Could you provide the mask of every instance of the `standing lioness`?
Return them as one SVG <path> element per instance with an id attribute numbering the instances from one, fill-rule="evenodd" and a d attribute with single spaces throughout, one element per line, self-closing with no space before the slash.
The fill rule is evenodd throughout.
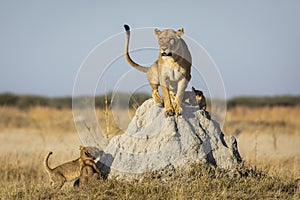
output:
<path id="1" fill-rule="evenodd" d="M 154 30 L 154 33 L 158 39 L 158 42 L 160 50 L 157 60 L 149 67 L 144 67 L 136 63 L 130 58 L 128 50 L 129 46 L 130 30 L 129 25 L 124 25 L 126 32 L 127 37 L 126 38 L 125 56 L 129 64 L 140 71 L 145 72 L 152 89 L 152 96 L 155 103 L 163 103 L 164 105 L 165 113 L 167 116 L 171 116 L 175 114 L 179 115 L 182 111 L 181 104 L 183 98 L 184 92 L 191 78 L 190 72 L 191 70 L 191 56 L 187 46 L 183 39 L 181 37 L 184 32 L 182 28 L 177 31 L 170 29 L 161 31 L 157 29 Z M 158 91 L 158 86 L 160 86 L 162 91 L 163 101 L 160 97 Z M 170 91 L 175 94 L 175 99 L 173 102 L 170 97 Z"/>

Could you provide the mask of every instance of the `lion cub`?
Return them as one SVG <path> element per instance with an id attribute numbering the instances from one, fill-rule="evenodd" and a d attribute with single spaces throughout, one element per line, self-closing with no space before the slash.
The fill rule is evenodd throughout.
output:
<path id="1" fill-rule="evenodd" d="M 60 190 L 66 181 L 70 181 L 74 180 L 82 175 L 82 171 L 85 166 L 89 166 L 93 168 L 99 175 L 101 173 L 100 172 L 95 163 L 93 159 L 90 155 L 85 147 L 81 146 L 80 147 L 80 157 L 77 159 L 60 165 L 54 168 L 53 169 L 49 167 L 48 160 L 52 152 L 49 152 L 46 158 L 45 159 L 45 167 L 48 173 L 50 178 L 51 184 L 56 190 Z"/>
<path id="2" fill-rule="evenodd" d="M 206 108 L 206 99 L 202 91 L 198 90 L 197 90 L 193 87 L 192 86 L 192 90 L 196 97 L 197 104 L 199 105 L 199 108 L 204 110 L 205 112 Z"/>
<path id="3" fill-rule="evenodd" d="M 75 181 L 73 185 L 75 187 L 73 188 L 79 187 L 83 187 L 87 185 L 88 185 L 89 182 L 94 181 L 100 178 L 101 176 L 96 172 L 94 168 L 88 165 L 87 165 L 83 167 L 81 176 L 80 177 L 80 178 Z"/>
<path id="4" fill-rule="evenodd" d="M 198 105 L 200 109 L 206 111 L 206 99 L 202 91 L 198 90 L 196 90 L 193 86 L 192 88 L 192 92 L 190 91 L 185 91 L 184 98 L 183 97 L 183 102 L 189 105 L 195 106 Z M 172 102 L 175 101 L 175 94 L 171 91 L 170 90 L 169 94 Z"/>

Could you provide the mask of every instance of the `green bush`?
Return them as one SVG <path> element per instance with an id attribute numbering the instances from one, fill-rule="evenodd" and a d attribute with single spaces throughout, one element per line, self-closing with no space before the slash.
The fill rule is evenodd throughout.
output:
<path id="1" fill-rule="evenodd" d="M 16 95 L 11 93 L 4 93 L 0 95 L 0 105 L 3 106 L 16 106 L 18 101 L 19 101 L 19 96 Z"/>
<path id="2" fill-rule="evenodd" d="M 295 106 L 300 105 L 300 96 L 276 96 L 272 97 L 237 97 L 229 100 L 227 103 L 228 108 L 231 108 L 237 106 L 257 107 L 268 106 L 270 107 L 275 106 Z"/>
<path id="3" fill-rule="evenodd" d="M 0 95 L 0 106 L 15 106 L 21 109 L 26 109 L 35 106 L 53 107 L 58 109 L 65 108 L 72 108 L 72 97 L 59 97 L 51 98 L 42 96 L 34 95 L 17 95 L 10 93 L 4 93 Z M 258 107 L 267 106 L 271 107 L 274 106 L 295 106 L 300 105 L 300 96 L 285 96 L 263 97 L 248 97 L 236 97 L 231 99 L 227 101 L 227 106 L 229 109 L 236 106 Z M 132 94 L 126 93 L 119 93 L 112 97 L 112 92 L 108 92 L 106 96 L 105 95 L 97 96 L 95 98 L 95 106 L 99 108 L 103 108 L 111 106 L 111 103 L 115 103 L 121 108 L 127 108 L 128 106 L 135 109 L 143 103 L 143 102 L 152 97 L 147 93 L 136 93 Z"/>
<path id="4" fill-rule="evenodd" d="M 10 93 L 4 93 L 0 95 L 0 106 L 15 106 L 21 109 L 27 109 L 31 107 L 38 106 L 49 107 L 53 107 L 58 109 L 67 108 L 72 108 L 72 97 L 58 97 L 52 98 L 34 95 L 17 95 Z M 110 106 L 113 98 L 115 104 L 116 103 L 122 108 L 127 108 L 129 103 L 131 109 L 142 104 L 143 102 L 152 97 L 146 93 L 135 93 L 132 95 L 128 93 L 118 93 L 117 96 L 112 97 L 112 93 L 111 92 L 106 95 L 96 96 L 95 99 L 95 106 L 99 108 L 105 108 L 106 106 Z M 78 98 L 83 98 L 82 96 Z"/>

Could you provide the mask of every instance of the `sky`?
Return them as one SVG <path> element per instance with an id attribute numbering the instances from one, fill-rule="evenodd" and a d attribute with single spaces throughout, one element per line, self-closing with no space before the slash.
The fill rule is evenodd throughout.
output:
<path id="1" fill-rule="evenodd" d="M 300 1 L 294 0 L 249 0 L 241 1 L 237 0 L 219 1 L 214 0 L 206 1 L 118 1 L 70 0 L 32 1 L 1 0 L 0 8 L 0 92 L 10 92 L 18 94 L 33 94 L 51 96 L 71 96 L 78 71 L 92 50 L 103 42 L 117 34 L 124 34 L 123 24 L 128 23 L 133 28 L 153 27 L 178 29 L 184 27 L 186 37 L 190 37 L 203 47 L 216 65 L 222 79 L 227 97 L 248 96 L 300 95 Z M 107 74 L 106 79 L 118 82 L 116 75 L 112 72 Z M 126 41 L 120 40 L 122 44 L 110 47 L 111 49 L 123 47 Z M 153 51 L 151 58 L 155 59 L 157 52 Z M 117 66 L 131 69 L 124 61 L 124 66 Z M 108 86 L 107 90 L 113 89 Z M 139 75 L 144 79 L 144 75 Z"/>

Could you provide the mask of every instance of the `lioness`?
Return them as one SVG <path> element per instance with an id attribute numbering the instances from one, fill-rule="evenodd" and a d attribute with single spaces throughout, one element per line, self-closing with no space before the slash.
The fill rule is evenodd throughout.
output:
<path id="1" fill-rule="evenodd" d="M 45 159 L 45 167 L 48 173 L 50 178 L 51 184 L 54 188 L 54 189 L 59 190 L 63 186 L 66 181 L 71 181 L 81 176 L 82 172 L 82 169 L 86 166 L 91 166 L 96 172 L 100 174 L 100 172 L 96 165 L 94 161 L 90 156 L 86 148 L 82 146 L 80 146 L 80 157 L 77 159 L 60 165 L 54 168 L 50 168 L 48 164 L 48 160 L 52 152 L 49 152 Z"/>
<path id="2" fill-rule="evenodd" d="M 185 42 L 181 37 L 184 32 L 182 28 L 176 31 L 169 29 L 161 31 L 155 28 L 154 33 L 157 37 L 160 50 L 157 60 L 149 67 L 145 67 L 138 64 L 131 59 L 128 52 L 130 35 L 130 29 L 128 25 L 124 25 L 126 32 L 125 56 L 128 63 L 133 67 L 141 71 L 146 73 L 147 77 L 152 89 L 152 96 L 155 103 L 164 104 L 164 108 L 166 116 L 171 116 L 175 114 L 180 115 L 182 111 L 181 104 L 183 98 L 184 92 L 191 78 L 190 72 L 191 70 L 191 64 L 192 60 L 191 55 Z M 158 88 L 160 85 L 161 89 L 163 100 L 159 97 Z M 174 101 L 171 100 L 170 95 L 170 91 L 174 93 L 175 97 Z"/>

